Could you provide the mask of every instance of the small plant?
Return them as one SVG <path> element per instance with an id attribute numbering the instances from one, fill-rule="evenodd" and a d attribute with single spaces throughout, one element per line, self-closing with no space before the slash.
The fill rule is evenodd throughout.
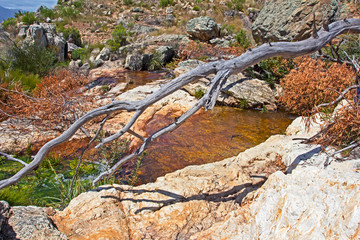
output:
<path id="1" fill-rule="evenodd" d="M 294 63 L 296 67 L 280 81 L 282 88 L 283 86 L 284 92 L 280 100 L 280 101 L 286 109 L 294 113 L 303 114 L 309 113 L 313 107 L 325 102 L 330 102 L 334 100 L 338 97 L 338 93 L 350 86 L 354 78 L 354 74 L 352 70 L 344 64 L 334 63 L 330 64 L 324 61 L 311 59 L 310 57 L 302 58 L 295 58 Z"/>
<path id="2" fill-rule="evenodd" d="M 4 29 L 6 30 L 11 26 L 15 26 L 16 24 L 16 19 L 12 18 L 8 18 L 8 19 L 3 21 L 2 24 Z"/>
<path id="3" fill-rule="evenodd" d="M 112 34 L 112 36 L 113 38 L 108 40 L 107 43 L 110 47 L 111 51 L 115 51 L 119 48 L 124 45 L 129 34 L 124 26 L 120 24 L 114 30 Z"/>
<path id="4" fill-rule="evenodd" d="M 140 156 L 138 157 L 136 163 L 135 161 L 135 165 L 127 182 L 128 182 L 129 185 L 135 186 L 138 180 L 138 178 L 141 165 L 142 167 L 142 162 L 143 158 L 146 154 L 145 152 Z"/>
<path id="5" fill-rule="evenodd" d="M 249 103 L 247 99 L 241 99 L 239 103 L 239 107 L 242 108 L 247 108 Z"/>
<path id="6" fill-rule="evenodd" d="M 134 20 L 137 21 L 139 21 L 140 17 L 139 14 L 135 14 L 134 16 Z"/>
<path id="7" fill-rule="evenodd" d="M 245 31 L 244 30 L 240 30 L 235 36 L 235 39 L 238 44 L 245 49 L 249 47 L 250 46 L 250 42 Z"/>
<path id="8" fill-rule="evenodd" d="M 48 8 L 46 6 L 42 8 L 41 11 L 41 16 L 43 16 L 45 18 L 49 17 L 50 19 L 54 19 L 56 16 L 56 14 L 52 9 Z"/>
<path id="9" fill-rule="evenodd" d="M 59 12 L 60 16 L 65 18 L 66 17 L 72 19 L 76 18 L 80 13 L 80 11 L 71 7 L 72 6 L 67 6 L 69 7 L 63 7 L 59 8 Z"/>
<path id="10" fill-rule="evenodd" d="M 74 1 L 73 4 L 75 8 L 81 10 L 83 5 L 83 0 L 81 1 Z"/>
<path id="11" fill-rule="evenodd" d="M 165 8 L 169 6 L 170 5 L 174 5 L 174 1 L 172 0 L 160 0 L 159 5 L 161 6 L 159 7 Z"/>
<path id="12" fill-rule="evenodd" d="M 195 11 L 200 11 L 200 7 L 196 5 L 193 7 L 194 12 Z"/>
<path id="13" fill-rule="evenodd" d="M 83 60 L 85 59 L 86 55 L 87 54 L 86 49 L 82 48 L 78 48 L 78 49 L 73 50 L 71 54 L 71 58 L 74 60 L 82 59 Z"/>
<path id="14" fill-rule="evenodd" d="M 111 89 L 109 85 L 102 85 L 101 88 L 103 94 L 109 91 L 111 90 L 109 89 Z"/>
<path id="15" fill-rule="evenodd" d="M 60 25 L 58 26 L 57 27 L 57 31 L 62 33 L 64 38 L 68 41 L 71 39 L 75 45 L 80 46 L 82 46 L 82 42 L 80 33 L 78 29 L 76 28 L 71 27 L 65 28 L 64 26 Z"/>
<path id="16" fill-rule="evenodd" d="M 195 91 L 194 97 L 198 99 L 202 98 L 205 94 L 205 90 L 201 88 L 197 88 Z"/>
<path id="17" fill-rule="evenodd" d="M 26 25 L 30 25 L 34 23 L 36 20 L 37 22 L 37 19 L 34 12 L 25 12 L 23 16 L 22 17 L 21 21 Z"/>
<path id="18" fill-rule="evenodd" d="M 129 5 L 128 6 L 133 4 L 132 0 L 123 0 L 123 4 L 125 5 Z"/>
<path id="19" fill-rule="evenodd" d="M 24 15 L 24 12 L 21 12 L 20 10 L 13 15 L 15 16 L 13 17 L 18 18 Z"/>
<path id="20" fill-rule="evenodd" d="M 234 25 L 224 24 L 221 28 L 221 32 L 226 34 L 227 35 L 232 35 L 235 31 L 235 27 Z"/>

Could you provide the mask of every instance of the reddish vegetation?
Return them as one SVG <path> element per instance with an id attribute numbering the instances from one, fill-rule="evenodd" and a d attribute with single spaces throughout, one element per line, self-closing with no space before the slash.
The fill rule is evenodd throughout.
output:
<path id="1" fill-rule="evenodd" d="M 193 59 L 206 60 L 213 57 L 228 57 L 228 55 L 233 55 L 237 56 L 240 55 L 245 52 L 243 48 L 234 46 L 232 47 L 228 47 L 224 48 L 224 47 L 214 46 L 210 44 L 201 42 L 191 42 L 184 47 L 180 48 L 179 53 L 179 57 L 181 61 L 183 61 L 189 59 Z"/>
<path id="2" fill-rule="evenodd" d="M 329 110 L 324 108 L 316 108 L 316 106 L 322 103 L 329 103 L 339 97 L 340 93 L 348 87 L 354 84 L 355 74 L 353 70 L 344 64 L 332 63 L 327 63 L 323 61 L 312 59 L 308 57 L 302 57 L 295 60 L 297 67 L 295 71 L 295 69 L 280 82 L 284 88 L 284 93 L 280 100 L 283 105 L 288 109 L 296 113 L 309 116 L 307 123 L 309 125 L 310 121 L 314 119 L 315 114 L 323 111 L 322 120 L 324 121 L 322 134 L 317 137 L 314 142 L 324 145 L 333 145 L 344 146 L 360 140 L 360 106 L 353 102 L 355 91 L 349 93 L 345 96 L 349 103 L 333 116 Z"/>
<path id="3" fill-rule="evenodd" d="M 16 118 L 27 118 L 32 120 L 39 125 L 47 124 L 47 129 L 56 126 L 65 127 L 73 121 L 75 117 L 74 113 L 84 111 L 87 109 L 82 103 L 85 98 L 76 90 L 88 83 L 86 78 L 65 70 L 59 70 L 44 78 L 36 87 L 35 91 L 29 96 L 21 90 L 20 86 L 15 87 L 16 91 L 2 90 L 0 109 L 3 111 L 0 116 L 2 120 L 6 119 L 10 115 Z M 1 86 L 5 89 L 6 89 L 6 86 Z"/>
<path id="4" fill-rule="evenodd" d="M 284 89 L 283 95 L 280 99 L 280 103 L 283 104 L 286 109 L 298 114 L 309 114 L 313 107 L 325 102 L 330 102 L 336 99 L 339 95 L 339 93 L 354 83 L 355 75 L 351 68 L 343 64 L 334 63 L 330 64 L 324 61 L 311 59 L 310 57 L 299 57 L 294 60 L 294 62 L 297 67 L 290 72 L 286 77 L 281 80 L 281 85 Z"/>

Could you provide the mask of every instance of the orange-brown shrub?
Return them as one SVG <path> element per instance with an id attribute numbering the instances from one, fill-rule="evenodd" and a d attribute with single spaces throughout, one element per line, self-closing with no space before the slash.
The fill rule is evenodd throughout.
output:
<path id="1" fill-rule="evenodd" d="M 11 90 L 6 89 L 6 85 L 2 86 L 0 93 L 1 100 L 0 105 L 0 119 L 4 120 L 8 118 L 23 118 L 32 120 L 40 126 L 46 124 L 47 129 L 56 126 L 60 126 L 64 127 L 74 121 L 74 112 L 78 113 L 86 110 L 86 104 L 82 104 L 85 99 L 78 91 L 79 88 L 87 83 L 87 79 L 84 77 L 66 70 L 57 70 L 57 71 L 43 78 L 41 82 L 37 84 L 35 89 L 31 96 L 23 92 L 20 86 L 16 86 Z"/>
<path id="2" fill-rule="evenodd" d="M 279 100 L 282 105 L 288 110 L 294 113 L 303 115 L 309 113 L 313 107 L 325 102 L 330 102 L 336 99 L 339 95 L 339 93 L 348 87 L 354 82 L 355 74 L 349 67 L 344 64 L 334 63 L 329 63 L 319 60 L 315 60 L 308 57 L 299 57 L 294 60 L 296 67 L 286 76 L 282 79 L 280 83 L 284 90 L 282 95 Z"/>
<path id="3" fill-rule="evenodd" d="M 360 106 L 354 103 L 355 102 L 350 102 L 350 104 L 345 106 L 341 110 L 337 112 L 333 118 L 325 118 L 325 122 L 324 126 L 326 130 L 319 138 L 315 140 L 315 142 L 324 145 L 334 145 L 343 147 L 348 145 L 355 141 L 360 141 Z"/>

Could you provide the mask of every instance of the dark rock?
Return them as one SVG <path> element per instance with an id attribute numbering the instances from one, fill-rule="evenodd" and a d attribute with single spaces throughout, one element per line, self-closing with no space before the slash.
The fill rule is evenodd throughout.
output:
<path id="1" fill-rule="evenodd" d="M 159 59 L 161 64 L 164 65 L 170 62 L 174 56 L 175 54 L 174 48 L 170 46 L 162 46 L 156 49 L 156 53 L 158 53 L 160 57 L 160 59 Z"/>

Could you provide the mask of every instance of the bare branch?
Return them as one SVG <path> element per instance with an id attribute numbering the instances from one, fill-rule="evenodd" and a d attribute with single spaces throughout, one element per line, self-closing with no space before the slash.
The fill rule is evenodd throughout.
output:
<path id="1" fill-rule="evenodd" d="M 0 151 L 0 156 L 2 156 L 9 160 L 14 161 L 20 163 L 25 167 L 29 166 L 28 165 L 28 164 L 21 160 L 17 158 L 15 158 L 8 154 L 1 152 Z"/>
<path id="2" fill-rule="evenodd" d="M 355 85 L 351 86 L 347 88 L 343 91 L 341 93 L 335 100 L 329 103 L 323 103 L 315 107 L 318 108 L 325 107 L 333 105 L 337 103 L 341 100 L 344 99 L 345 96 L 350 90 L 355 89 L 359 86 L 358 85 Z"/>
<path id="3" fill-rule="evenodd" d="M 121 130 L 116 134 L 104 140 L 98 147 L 123 135 L 136 121 L 141 114 L 150 106 L 156 102 L 181 88 L 187 84 L 195 81 L 202 77 L 212 74 L 216 74 L 216 76 L 212 81 L 211 86 L 207 93 L 191 108 L 171 124 L 149 136 L 138 150 L 122 159 L 117 163 L 108 171 L 100 175 L 95 181 L 97 181 L 103 177 L 111 175 L 122 164 L 135 156 L 141 154 L 149 143 L 154 139 L 166 133 L 175 129 L 203 106 L 207 109 L 212 109 L 214 105 L 220 89 L 230 75 L 242 71 L 248 67 L 268 58 L 278 56 L 286 58 L 292 58 L 318 51 L 335 37 L 343 33 L 360 33 L 360 19 L 350 19 L 348 20 L 335 22 L 329 25 L 329 31 L 321 30 L 317 32 L 317 38 L 312 38 L 298 42 L 278 42 L 270 44 L 264 44 L 249 51 L 236 58 L 226 61 L 222 60 L 201 65 L 163 85 L 159 90 L 139 101 L 117 101 L 90 111 L 76 121 L 62 134 L 58 137 L 46 143 L 39 151 L 32 162 L 10 178 L 0 181 L 0 189 L 15 183 L 40 164 L 47 152 L 52 148 L 70 139 L 75 133 L 79 129 L 86 123 L 99 116 L 109 114 L 123 110 L 136 113 L 130 122 Z"/>

